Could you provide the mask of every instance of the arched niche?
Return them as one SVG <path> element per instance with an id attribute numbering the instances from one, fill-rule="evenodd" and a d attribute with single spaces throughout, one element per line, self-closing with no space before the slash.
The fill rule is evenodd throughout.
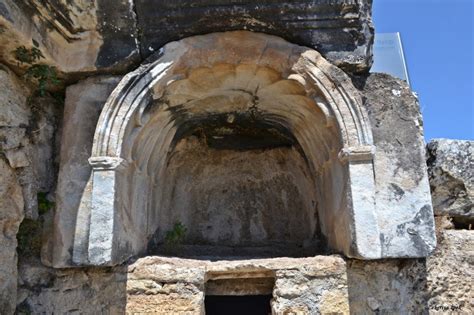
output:
<path id="1" fill-rule="evenodd" d="M 77 216 L 85 219 L 76 224 L 73 251 L 73 263 L 89 265 L 115 265 L 134 255 L 145 254 L 152 239 L 162 240 L 175 219 L 183 222 L 194 239 L 206 245 L 265 246 L 288 241 L 288 251 L 293 244 L 314 247 L 312 235 L 319 232 L 330 248 L 351 257 L 372 259 L 381 257 L 380 238 L 376 221 L 373 161 L 374 149 L 370 126 L 357 91 L 343 72 L 326 61 L 314 50 L 289 43 L 277 37 L 256 33 L 237 31 L 192 37 L 168 44 L 143 65 L 125 76 L 110 96 L 101 114 L 96 130 L 90 163 L 93 169 Z M 228 208 L 245 213 L 254 208 L 256 214 L 268 218 L 236 222 L 231 210 L 223 220 L 214 220 L 218 210 Z M 236 200 L 241 200 L 256 190 L 263 197 L 257 200 L 260 206 L 244 205 L 230 206 Z M 282 191 L 293 191 L 296 203 L 281 207 Z M 193 208 L 201 199 L 209 191 L 209 196 L 202 209 Z M 261 181 L 261 185 L 241 185 L 244 180 Z M 240 226 L 226 238 L 222 230 Z M 207 233 L 201 224 L 211 222 L 211 232 Z M 278 235 L 277 220 L 283 220 L 281 227 L 285 232 Z M 284 176 L 278 180 L 268 179 L 273 173 Z M 225 189 L 235 190 L 234 198 L 226 194 Z M 190 219 L 198 212 L 202 219 Z M 187 174 L 192 184 L 186 185 Z M 210 173 L 219 179 L 210 180 Z M 275 199 L 275 206 L 266 204 Z M 231 220 L 227 228 L 223 222 Z M 191 195 L 196 199 L 186 200 Z M 222 187 L 224 192 L 216 193 Z"/>

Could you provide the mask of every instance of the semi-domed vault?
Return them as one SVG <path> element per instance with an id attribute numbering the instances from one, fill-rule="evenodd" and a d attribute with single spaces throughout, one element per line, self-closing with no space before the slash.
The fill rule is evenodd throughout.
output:
<path id="1" fill-rule="evenodd" d="M 120 263 L 132 256 L 159 253 L 168 233 L 178 224 L 186 229 L 179 256 L 245 256 L 249 257 L 308 256 L 318 254 L 324 246 L 351 257 L 373 259 L 391 256 L 383 252 L 377 215 L 374 164 L 376 149 L 373 143 L 371 126 L 358 93 L 344 72 L 326 61 L 314 50 L 289 43 L 275 36 L 241 31 L 192 37 L 168 44 L 143 65 L 123 78 L 106 102 L 96 128 L 90 163 L 92 171 L 75 216 L 72 251 L 58 250 L 53 255 L 53 265 L 64 265 L 64 261 L 77 265 L 112 265 Z"/>

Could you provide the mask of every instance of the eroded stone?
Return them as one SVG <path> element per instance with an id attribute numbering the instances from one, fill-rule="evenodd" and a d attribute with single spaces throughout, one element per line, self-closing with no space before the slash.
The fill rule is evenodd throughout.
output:
<path id="1" fill-rule="evenodd" d="M 439 139 L 433 139 L 427 146 L 427 162 L 434 209 L 436 215 L 452 217 L 458 222 L 463 223 L 467 225 L 474 222 L 474 141 Z"/>
<path id="2" fill-rule="evenodd" d="M 473 282 L 471 281 L 474 277 L 474 231 L 470 230 L 446 230 L 439 233 L 441 239 L 440 244 L 432 256 L 428 258 L 426 262 L 427 270 L 427 292 L 429 292 L 429 298 L 428 307 L 433 314 L 445 314 L 449 312 L 465 314 L 471 314 L 474 310 Z"/>
<path id="3" fill-rule="evenodd" d="M 17 290 L 17 255 L 16 251 L 17 243 L 16 235 L 20 224 L 24 217 L 22 188 L 19 184 L 13 169 L 0 157 L 0 251 L 0 309 L 7 314 L 13 313 L 15 309 Z"/>
<path id="4" fill-rule="evenodd" d="M 377 153 L 374 160 L 376 190 L 377 217 L 382 247 L 383 257 L 403 257 L 426 256 L 434 250 L 436 243 L 432 205 L 426 165 L 422 121 L 418 100 L 405 82 L 385 74 L 371 74 L 367 77 L 354 79 L 355 84 L 361 89 L 365 99 L 364 105 L 368 109 Z"/>
<path id="5" fill-rule="evenodd" d="M 117 1 L 109 0 L 84 1 L 76 0 L 46 0 L 41 3 L 31 0 L 23 1 L 3 0 L 0 9 L 0 43 L 3 49 L 0 54 L 0 60 L 13 67 L 27 68 L 27 64 L 19 64 L 12 52 L 20 46 L 31 48 L 37 44 L 45 58 L 42 62 L 56 67 L 58 71 L 65 74 L 99 71 L 122 71 L 158 50 L 168 42 L 199 34 L 236 30 L 247 30 L 277 35 L 295 43 L 317 49 L 330 61 L 350 72 L 364 72 L 370 67 L 373 36 L 370 0 L 359 1 L 339 0 L 330 2 L 305 0 L 295 3 L 278 0 L 270 3 L 256 3 L 245 1 L 202 1 L 195 3 L 180 1 L 171 3 L 155 0 Z"/>
<path id="6" fill-rule="evenodd" d="M 81 202 L 86 202 L 81 200 L 82 195 L 72 192 L 85 189 L 87 181 L 90 175 L 91 168 L 87 160 L 92 149 L 93 131 L 105 102 L 105 100 L 118 82 L 121 77 L 98 77 L 91 78 L 69 87 L 66 92 L 66 100 L 64 112 L 64 121 L 61 138 L 60 163 L 58 182 L 56 193 L 56 216 L 52 237 L 48 246 L 59 243 L 65 246 L 52 248 L 52 257 L 43 256 L 43 262 L 51 264 L 59 260 L 71 260 L 68 248 L 72 247 L 73 239 L 70 231 L 76 227 L 75 221 L 87 220 L 87 215 L 80 217 L 76 217 L 74 209 L 78 207 Z M 77 231 L 78 235 L 87 231 Z"/>

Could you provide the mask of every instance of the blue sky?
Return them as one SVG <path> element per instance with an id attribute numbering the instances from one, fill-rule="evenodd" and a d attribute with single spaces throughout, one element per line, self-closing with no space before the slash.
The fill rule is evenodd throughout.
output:
<path id="1" fill-rule="evenodd" d="M 376 32 L 400 32 L 402 38 L 412 89 L 418 93 L 424 119 L 425 137 L 427 141 L 433 138 L 474 139 L 474 66 L 473 59 L 474 0 L 374 0 L 373 9 L 373 18 Z"/>

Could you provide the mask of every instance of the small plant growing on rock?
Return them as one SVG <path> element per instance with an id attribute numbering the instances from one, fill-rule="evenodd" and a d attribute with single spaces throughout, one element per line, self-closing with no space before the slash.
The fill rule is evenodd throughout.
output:
<path id="1" fill-rule="evenodd" d="M 187 228 L 180 222 L 176 222 L 171 230 L 168 231 L 165 236 L 165 243 L 164 245 L 166 252 L 170 252 L 170 253 L 174 252 L 179 249 L 180 246 L 184 241 L 187 230 Z"/>
<path id="2" fill-rule="evenodd" d="M 39 215 L 42 215 L 46 213 L 51 209 L 54 207 L 55 203 L 48 200 L 47 198 L 47 194 L 43 192 L 39 192 L 37 195 L 38 205 L 38 211 Z"/>
<path id="3" fill-rule="evenodd" d="M 44 56 L 38 47 L 39 45 L 34 39 L 33 42 L 34 47 L 30 48 L 23 46 L 17 47 L 13 52 L 16 60 L 21 64 L 27 64 L 29 65 L 25 73 L 25 78 L 38 84 L 38 92 L 40 96 L 44 96 L 46 92 L 47 85 L 50 84 L 56 85 L 60 83 L 60 81 L 57 76 L 57 72 L 55 67 L 49 65 L 36 63 L 41 59 L 45 57 Z"/>
<path id="4" fill-rule="evenodd" d="M 57 77 L 57 73 L 55 67 L 43 64 L 34 64 L 28 68 L 25 74 L 25 77 L 30 80 L 35 80 L 38 84 L 38 90 L 40 95 L 43 96 L 45 95 L 47 84 L 51 84 L 58 85 L 60 82 Z"/>
<path id="5" fill-rule="evenodd" d="M 38 48 L 34 47 L 30 49 L 29 49 L 24 46 L 18 46 L 13 52 L 16 60 L 20 63 L 33 64 L 37 61 L 44 57 L 42 53 Z"/>

